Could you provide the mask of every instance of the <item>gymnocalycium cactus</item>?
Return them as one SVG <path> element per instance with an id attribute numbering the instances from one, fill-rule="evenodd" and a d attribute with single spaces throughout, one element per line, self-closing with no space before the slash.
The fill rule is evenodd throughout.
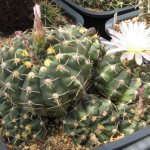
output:
<path id="1" fill-rule="evenodd" d="M 34 11 L 35 18 L 34 21 L 34 28 L 32 32 L 33 33 L 25 34 L 17 31 L 17 35 L 14 39 L 12 45 L 7 45 L 2 48 L 0 52 L 0 81 L 1 92 L 3 96 L 1 99 L 1 105 L 5 105 L 5 102 L 9 103 L 9 107 L 0 111 L 3 115 L 13 106 L 21 107 L 31 112 L 44 115 L 48 115 L 51 117 L 57 117 L 62 116 L 66 114 L 67 110 L 72 103 L 76 102 L 85 92 L 88 85 L 88 81 L 91 77 L 91 73 L 94 62 L 98 60 L 100 49 L 100 44 L 95 30 L 91 29 L 88 30 L 82 27 L 73 25 L 49 31 L 44 28 L 41 21 L 41 15 L 39 6 L 35 4 Z"/>
<path id="2" fill-rule="evenodd" d="M 107 42 L 103 43 L 109 45 L 109 49 L 107 50 L 106 54 L 102 59 L 97 66 L 95 76 L 95 85 L 103 95 L 110 98 L 115 104 L 122 103 L 128 103 L 135 102 L 137 99 L 138 93 L 138 89 L 142 87 L 144 88 L 143 99 L 146 100 L 150 99 L 150 67 L 149 63 L 150 59 L 150 29 L 147 29 L 145 23 L 143 22 L 138 22 L 126 24 L 125 22 L 122 22 L 121 27 L 120 25 L 121 33 L 117 32 L 113 30 L 110 30 L 111 35 L 112 33 L 112 38 L 111 42 Z M 135 57 L 135 62 L 134 60 Z"/>
<path id="3" fill-rule="evenodd" d="M 4 116 L 2 121 L 3 129 L 3 135 L 8 141 L 10 143 L 14 145 L 19 145 L 23 142 L 29 142 L 33 140 L 34 139 L 42 140 L 44 139 L 47 132 L 47 122 L 45 118 L 43 120 L 42 117 L 32 114 L 23 110 L 20 109 L 22 108 L 11 108 L 9 112 L 9 113 Z"/>
<path id="4" fill-rule="evenodd" d="M 99 98 L 93 95 L 86 95 L 86 99 L 80 104 L 73 109 L 66 117 L 63 122 L 64 124 L 66 134 L 71 136 L 74 140 L 76 143 L 85 145 L 89 147 L 89 146 L 93 146 L 101 144 L 110 141 L 111 138 L 118 132 L 119 114 L 111 101 L 107 99 L 101 98 Z"/>
<path id="5" fill-rule="evenodd" d="M 84 145 L 88 147 L 92 147 L 98 145 L 109 142 L 110 141 L 116 140 L 131 134 L 137 131 L 141 128 L 150 125 L 150 107 L 148 103 L 143 101 L 142 95 L 144 91 L 141 87 L 138 92 L 138 102 L 135 104 L 122 104 L 116 105 L 111 102 L 111 100 L 103 98 L 99 98 L 91 94 L 92 95 L 86 95 L 84 100 L 75 107 L 72 111 L 73 112 L 68 113 L 63 121 L 64 125 L 65 133 L 73 138 L 74 141 L 79 144 Z"/>
<path id="6" fill-rule="evenodd" d="M 135 1 L 131 0 L 121 1 L 123 0 L 72 0 L 78 4 L 83 6 L 84 7 L 88 7 L 88 8 L 90 7 L 91 9 L 95 9 L 95 8 L 100 10 L 102 11 L 106 11 L 118 9 L 123 7 L 130 6 L 135 4 Z"/>

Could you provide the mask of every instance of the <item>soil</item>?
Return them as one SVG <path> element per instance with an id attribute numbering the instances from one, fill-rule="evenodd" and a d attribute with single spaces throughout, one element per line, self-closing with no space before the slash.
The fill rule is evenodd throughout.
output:
<path id="1" fill-rule="evenodd" d="M 33 19 L 31 18 L 33 6 L 33 1 L 31 0 L 1 0 L 0 3 L 0 32 L 3 32 L 5 34 L 10 34 L 17 30 L 25 30 L 32 26 L 33 22 Z"/>
<path id="2" fill-rule="evenodd" d="M 113 29 L 118 32 L 120 32 L 120 26 L 121 22 L 119 22 L 113 25 Z M 138 21 L 138 17 L 134 17 L 134 18 L 126 20 L 123 21 L 128 24 L 130 22 L 134 22 Z"/>

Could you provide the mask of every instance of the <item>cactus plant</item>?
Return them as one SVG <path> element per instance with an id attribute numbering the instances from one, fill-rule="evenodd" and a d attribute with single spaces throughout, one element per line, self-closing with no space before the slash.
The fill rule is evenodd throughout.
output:
<path id="1" fill-rule="evenodd" d="M 120 0 L 72 0 L 78 4 L 84 6 L 82 7 L 87 7 L 91 9 L 97 9 L 101 11 L 106 11 L 118 9 L 124 7 L 131 5 L 134 5 L 135 3 L 135 1 L 131 0 L 122 1 Z"/>
<path id="2" fill-rule="evenodd" d="M 101 98 L 99 98 L 93 95 L 86 95 L 85 99 L 82 103 L 77 105 L 66 117 L 63 121 L 66 134 L 71 136 L 74 140 L 76 143 L 85 145 L 89 147 L 89 146 L 93 146 L 104 143 L 108 142 L 118 131 L 119 115 L 119 113 L 117 112 L 115 107 L 111 101 L 107 99 Z"/>
<path id="3" fill-rule="evenodd" d="M 97 66 L 96 72 L 95 75 L 95 85 L 104 96 L 111 98 L 111 99 L 115 104 L 124 103 L 130 103 L 136 101 L 138 97 L 138 89 L 142 87 L 144 88 L 143 99 L 146 100 L 150 98 L 149 96 L 150 90 L 149 85 L 150 81 L 149 74 L 150 68 L 149 63 L 150 59 L 149 50 L 149 29 L 147 29 L 145 24 L 142 22 L 138 22 L 126 24 L 125 22 L 122 22 L 121 27 L 121 33 L 119 33 L 115 31 L 110 31 L 112 34 L 112 40 L 113 41 L 104 43 L 109 45 L 109 49 L 108 49 L 106 54 L 102 59 Z M 134 60 L 135 57 L 135 62 Z"/>
<path id="4" fill-rule="evenodd" d="M 127 104 L 123 104 L 116 105 L 111 102 L 111 100 L 103 98 L 99 98 L 91 94 L 92 95 L 86 95 L 84 100 L 80 103 L 68 114 L 67 115 L 63 121 L 65 132 L 67 135 L 71 136 L 76 143 L 87 146 L 87 147 L 91 147 L 112 141 L 123 137 L 131 134 L 146 126 L 150 125 L 150 108 L 149 104 L 144 102 L 142 97 L 142 93 L 139 93 L 139 99 L 137 103 Z"/>
<path id="5" fill-rule="evenodd" d="M 139 88 L 138 93 L 138 101 L 135 103 L 129 104 L 131 105 L 123 104 L 123 103 L 118 106 L 117 105 L 121 119 L 121 121 L 119 125 L 119 129 L 123 134 L 124 135 L 132 134 L 134 132 L 145 126 L 150 125 L 150 106 L 148 101 L 144 101 L 143 98 L 144 88 L 142 87 L 143 88 Z"/>
<path id="6" fill-rule="evenodd" d="M 45 115 L 49 115 L 52 117 L 57 117 L 66 114 L 68 107 L 80 97 L 85 93 L 88 82 L 91 76 L 92 67 L 94 62 L 98 59 L 100 50 L 100 44 L 97 36 L 95 30 L 91 29 L 88 30 L 82 27 L 73 25 L 49 31 L 44 29 L 41 20 L 41 16 L 38 4 L 34 8 L 35 19 L 34 20 L 34 28 L 32 33 L 26 34 L 19 32 L 15 33 L 18 35 L 14 38 L 13 44 L 10 46 L 5 46 L 1 49 L 0 56 L 0 63 L 1 61 L 0 70 L 0 84 L 1 90 L 4 96 L 2 98 L 2 104 L 4 104 L 6 100 L 11 105 L 21 107 L 29 111 L 34 112 Z"/>
<path id="7" fill-rule="evenodd" d="M 23 142 L 28 142 L 34 139 L 37 139 L 44 140 L 47 130 L 46 123 L 47 125 L 47 121 L 46 119 L 42 119 L 41 117 L 30 113 L 20 109 L 21 108 L 11 108 L 8 114 L 3 117 L 2 121 L 3 129 L 3 133 L 2 133 L 4 137 L 8 140 L 8 143 L 10 143 L 14 145 L 19 145 Z"/>
<path id="8" fill-rule="evenodd" d="M 124 136 L 129 135 L 137 131 L 143 127 L 145 127 L 149 125 L 150 125 L 150 119 L 149 121 L 150 117 L 149 106 L 147 105 L 142 106 L 142 109 L 137 108 L 140 106 L 137 104 L 128 105 L 126 104 L 120 104 L 118 107 L 119 113 L 121 116 L 121 121 L 118 128 L 120 133 L 122 133 Z"/>

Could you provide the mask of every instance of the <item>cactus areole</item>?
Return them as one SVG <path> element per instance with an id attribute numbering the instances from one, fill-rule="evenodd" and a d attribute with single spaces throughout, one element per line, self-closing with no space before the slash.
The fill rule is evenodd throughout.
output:
<path id="1" fill-rule="evenodd" d="M 35 5 L 34 10 L 35 19 L 34 20 L 34 28 L 32 33 L 26 34 L 18 32 L 16 36 L 13 40 L 12 44 L 6 45 L 1 49 L 0 56 L 0 79 L 1 97 L 0 101 L 1 105 L 0 111 L 1 115 L 6 114 L 12 106 L 21 107 L 31 112 L 36 112 L 37 114 L 48 115 L 52 117 L 57 117 L 62 116 L 66 113 L 68 108 L 82 96 L 85 92 L 89 80 L 91 76 L 91 72 L 93 64 L 99 57 L 99 52 L 100 44 L 98 40 L 98 37 L 95 32 L 89 33 L 90 31 L 82 27 L 78 26 L 68 26 L 50 31 L 45 29 L 42 24 L 41 19 L 40 9 L 38 5 Z"/>

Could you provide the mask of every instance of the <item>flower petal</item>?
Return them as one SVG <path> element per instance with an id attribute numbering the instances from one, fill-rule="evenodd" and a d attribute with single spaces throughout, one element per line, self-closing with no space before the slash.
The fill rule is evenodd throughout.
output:
<path id="1" fill-rule="evenodd" d="M 106 53 L 107 54 L 112 54 L 118 52 L 120 52 L 125 51 L 119 48 L 111 48 L 113 49 L 109 49 Z"/>
<path id="2" fill-rule="evenodd" d="M 111 39 L 112 38 L 110 42 L 105 42 L 105 44 L 109 45 L 110 48 L 108 49 L 107 54 L 112 54 L 114 53 L 126 51 L 121 57 L 120 59 L 122 60 L 126 59 L 130 61 L 131 60 L 135 57 L 135 60 L 138 65 L 141 65 L 144 58 L 149 61 L 150 61 L 150 54 L 147 52 L 150 52 L 150 28 L 146 28 L 146 26 L 145 22 L 130 22 L 126 23 L 124 20 L 122 23 L 121 21 L 120 28 L 121 32 L 118 32 L 114 30 L 110 29 L 109 31 L 111 35 Z"/>
<path id="3" fill-rule="evenodd" d="M 134 53 L 130 52 L 128 52 L 127 58 L 129 61 L 133 59 L 134 57 Z"/>
<path id="4" fill-rule="evenodd" d="M 127 59 L 128 52 L 126 52 L 122 54 L 120 59 L 121 59 L 122 62 L 124 60 Z"/>
<path id="5" fill-rule="evenodd" d="M 136 54 L 135 55 L 135 60 L 138 65 L 141 65 L 143 61 L 142 55 L 138 53 Z"/>
<path id="6" fill-rule="evenodd" d="M 145 52 L 141 53 L 141 54 L 146 60 L 150 61 L 150 54 L 149 54 Z"/>

